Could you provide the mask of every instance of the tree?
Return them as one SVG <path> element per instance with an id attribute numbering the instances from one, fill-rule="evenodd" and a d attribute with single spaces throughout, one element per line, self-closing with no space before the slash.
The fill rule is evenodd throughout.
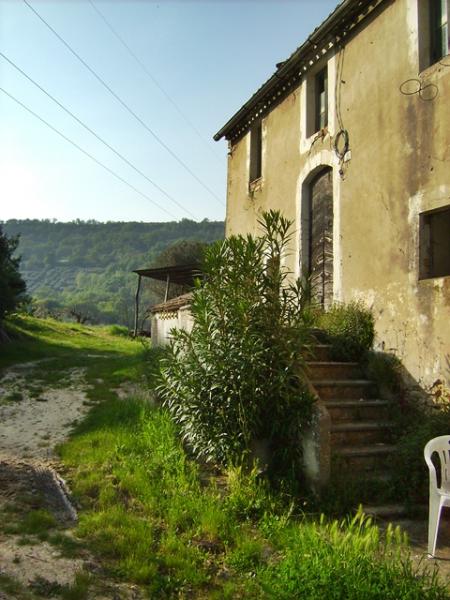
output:
<path id="1" fill-rule="evenodd" d="M 20 266 L 27 283 L 28 291 L 39 303 L 39 314 L 60 314 L 53 301 L 61 302 L 63 308 L 68 308 L 80 301 L 79 294 L 94 294 L 98 312 L 89 311 L 88 316 L 97 322 L 106 323 L 120 323 L 129 327 L 133 320 L 136 280 L 135 269 L 150 267 L 153 261 L 158 260 L 158 266 L 181 264 L 198 261 L 200 245 L 193 240 L 209 242 L 223 237 L 223 222 L 199 223 L 187 220 L 177 223 L 98 223 L 94 221 L 84 222 L 61 223 L 48 220 L 10 220 L 3 223 L 3 229 L 7 236 L 12 238 L 20 234 L 20 244 L 17 251 L 22 256 Z M 147 307 L 161 301 L 164 297 L 165 285 L 145 280 L 141 290 L 142 305 Z M 170 292 L 175 294 L 184 292 L 171 285 Z M 69 318 L 85 318 L 84 311 Z M 66 311 L 59 318 L 68 318 Z"/>
<path id="2" fill-rule="evenodd" d="M 26 294 L 26 285 L 19 271 L 20 258 L 13 256 L 19 242 L 18 236 L 9 238 L 3 232 L 0 224 L 0 326 L 6 314 L 16 309 L 21 303 L 27 299 Z"/>
<path id="3" fill-rule="evenodd" d="M 203 242 L 191 240 L 180 240 L 169 246 L 156 257 L 152 264 L 153 267 L 160 267 L 175 266 L 189 264 L 201 264 L 204 251 L 207 245 Z"/>
<path id="4" fill-rule="evenodd" d="M 262 440 L 269 445 L 272 461 L 272 472 L 280 475 L 300 471 L 301 459 L 300 438 L 311 417 L 313 400 L 305 383 L 302 368 L 302 351 L 309 342 L 311 320 L 301 280 L 292 281 L 292 274 L 282 264 L 290 243 L 290 223 L 277 212 L 264 213 L 260 223 L 264 233 L 259 237 L 232 236 L 207 248 L 204 262 L 205 280 L 194 292 L 191 309 L 194 322 L 192 332 L 172 329 L 173 341 L 167 358 L 162 361 L 162 383 L 160 387 L 164 403 L 181 429 L 183 437 L 197 456 L 224 464 L 239 462 Z"/>
<path id="5" fill-rule="evenodd" d="M 69 317 L 74 319 L 76 323 L 83 324 L 91 323 L 94 324 L 97 320 L 98 309 L 97 309 L 96 305 L 88 302 L 75 302 L 66 308 L 66 311 Z"/>
<path id="6" fill-rule="evenodd" d="M 187 265 L 192 264 L 200 266 L 203 261 L 203 255 L 207 247 L 207 243 L 191 240 L 181 240 L 169 246 L 161 252 L 157 256 L 152 263 L 152 267 L 167 267 Z M 163 299 L 166 287 L 166 284 L 152 280 L 149 286 L 150 290 L 159 302 Z M 172 284 L 170 287 L 169 299 L 176 297 L 187 292 L 190 288 L 182 285 Z"/>

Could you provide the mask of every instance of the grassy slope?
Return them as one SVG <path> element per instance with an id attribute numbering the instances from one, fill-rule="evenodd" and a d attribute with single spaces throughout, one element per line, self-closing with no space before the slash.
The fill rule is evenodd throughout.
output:
<path id="1" fill-rule="evenodd" d="M 297 517 L 253 475 L 244 476 L 238 469 L 225 474 L 226 487 L 214 478 L 207 484 L 197 465 L 186 456 L 173 425 L 165 412 L 141 399 L 118 400 L 111 388 L 123 381 L 139 379 L 150 365 L 145 366 L 145 353 L 139 343 L 109 335 L 106 330 L 16 317 L 9 328 L 21 337 L 7 347 L 1 348 L 0 366 L 42 358 L 51 358 L 45 365 L 45 378 L 54 383 L 66 367 L 86 366 L 91 397 L 97 400 L 86 420 L 76 428 L 71 438 L 61 449 L 61 457 L 68 471 L 70 482 L 81 506 L 77 536 L 96 554 L 113 577 L 141 585 L 150 598 L 238 598 L 367 599 L 437 600 L 450 597 L 432 578 L 419 577 L 405 556 L 399 532 L 390 532 L 387 539 L 381 538 L 378 529 L 359 516 L 350 523 L 329 522 Z M 49 539 L 67 552 L 78 551 L 78 543 L 72 548 L 68 539 L 59 532 L 38 531 L 38 539 Z"/>
<path id="2" fill-rule="evenodd" d="M 38 319 L 31 317 L 16 316 L 8 320 L 7 329 L 13 342 L 0 347 L 0 371 L 9 366 L 34 361 L 44 361 L 36 366 L 37 377 L 44 383 L 55 384 L 61 379 L 61 373 L 70 368 L 77 367 L 86 368 L 86 378 L 89 388 L 88 395 L 93 399 L 105 400 L 115 396 L 111 389 L 126 381 L 136 381 L 146 375 L 144 366 L 146 349 L 141 342 L 109 333 L 113 329 L 106 327 L 90 327 L 69 323 L 64 323 L 50 319 Z"/>

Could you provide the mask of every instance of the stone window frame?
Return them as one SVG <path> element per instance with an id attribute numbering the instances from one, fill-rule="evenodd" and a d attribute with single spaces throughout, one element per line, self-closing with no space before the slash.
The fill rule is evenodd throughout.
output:
<path id="1" fill-rule="evenodd" d="M 248 162 L 249 166 L 248 171 L 248 175 L 249 189 L 262 179 L 263 161 L 263 129 L 262 118 L 254 124 L 249 133 L 249 158 Z"/>
<path id="2" fill-rule="evenodd" d="M 300 88 L 300 119 L 299 148 L 300 154 L 307 154 L 309 155 L 314 142 L 319 136 L 323 138 L 332 132 L 336 126 L 335 103 L 335 88 L 336 66 L 337 53 L 325 53 L 310 70 L 304 76 Z M 327 98 L 328 124 L 324 129 L 316 131 L 315 122 L 315 87 L 317 74 L 327 68 L 328 90 Z"/>
<path id="3" fill-rule="evenodd" d="M 450 54 L 450 0 L 417 0 L 419 42 L 418 46 L 419 62 L 419 70 L 423 71 L 439 62 Z M 435 22 L 441 17 L 441 21 L 439 25 Z M 442 30 L 439 36 L 437 32 L 438 28 Z M 446 37 L 446 49 L 444 49 L 445 41 Z"/>
<path id="4" fill-rule="evenodd" d="M 330 110 L 329 103 L 329 74 L 328 61 L 320 61 L 319 65 L 306 77 L 306 128 L 305 137 L 310 138 L 322 130 L 327 130 L 329 123 Z M 325 108 L 324 113 L 325 116 L 323 125 L 321 127 L 320 116 L 320 89 L 324 83 Z"/>
<path id="5" fill-rule="evenodd" d="M 430 210 L 424 211 L 419 213 L 419 280 L 434 279 L 444 277 L 450 277 L 450 253 L 445 253 L 445 245 L 443 253 L 439 257 L 439 263 L 445 263 L 437 268 L 435 262 L 436 255 L 435 246 L 443 244 L 446 240 L 450 240 L 450 204 Z M 449 222 L 448 234 L 446 235 L 445 221 Z M 442 215 L 442 219 L 439 223 L 439 215 Z"/>
<path id="6" fill-rule="evenodd" d="M 314 89 L 314 119 L 315 131 L 312 133 L 316 133 L 328 127 L 328 118 L 329 114 L 328 103 L 328 65 L 326 65 L 315 75 L 314 82 L 315 91 Z M 324 101 L 324 105 L 322 108 L 322 97 Z"/>

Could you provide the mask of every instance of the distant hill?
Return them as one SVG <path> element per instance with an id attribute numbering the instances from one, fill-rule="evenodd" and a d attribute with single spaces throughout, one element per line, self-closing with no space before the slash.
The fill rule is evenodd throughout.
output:
<path id="1" fill-rule="evenodd" d="M 224 222 L 205 220 L 199 223 L 184 218 L 179 222 L 154 223 L 77 221 L 65 223 L 46 220 L 11 220 L 3 222 L 3 227 L 8 236 L 21 235 L 17 253 L 22 256 L 21 271 L 27 283 L 29 293 L 36 299 L 38 307 L 46 314 L 57 313 L 74 304 L 90 306 L 90 319 L 99 322 L 116 322 L 131 326 L 133 297 L 136 280 L 133 270 L 151 265 L 166 248 L 182 240 L 197 241 L 208 243 L 224 237 Z M 143 291 L 144 302 L 152 303 L 160 300 L 158 287 L 153 288 L 147 283 Z"/>

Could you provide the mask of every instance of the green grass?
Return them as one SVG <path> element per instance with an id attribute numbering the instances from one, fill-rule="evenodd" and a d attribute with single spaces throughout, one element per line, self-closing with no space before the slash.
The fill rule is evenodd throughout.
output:
<path id="1" fill-rule="evenodd" d="M 6 395 L 5 400 L 11 402 L 19 402 L 23 400 L 23 395 L 21 392 L 17 391 L 14 391 Z"/>
<path id="2" fill-rule="evenodd" d="M 389 530 L 385 538 L 371 521 L 360 514 L 350 521 L 327 521 L 292 515 L 254 474 L 246 475 L 239 469 L 229 472 L 226 494 L 213 483 L 202 484 L 198 466 L 187 458 L 171 420 L 165 412 L 136 399 L 125 402 L 114 401 L 94 407 L 87 419 L 76 430 L 72 439 L 61 448 L 63 462 L 70 468 L 73 488 L 83 507 L 77 532 L 104 561 L 114 576 L 143 585 L 152 598 L 182 597 L 203 598 L 297 598 L 308 599 L 327 598 L 435 600 L 449 597 L 432 575 L 419 576 L 408 559 L 405 541 L 399 530 Z"/>
<path id="3" fill-rule="evenodd" d="M 5 533 L 21 534 L 26 535 L 36 535 L 42 539 L 47 537 L 49 530 L 56 527 L 57 523 L 52 514 L 45 510 L 41 509 L 36 509 L 31 511 L 20 519 L 20 521 L 13 522 L 3 528 Z"/>
<path id="4" fill-rule="evenodd" d="M 107 332 L 111 335 L 128 337 L 130 333 L 128 328 L 124 326 L 118 325 L 111 325 L 106 328 Z"/>
<path id="5" fill-rule="evenodd" d="M 5 351 L 0 354 L 0 379 L 2 370 L 9 366 L 42 360 L 25 373 L 31 397 L 42 401 L 41 392 L 46 385 L 64 387 L 70 384 L 70 369 L 80 368 L 84 370 L 84 376 L 88 385 L 87 393 L 90 400 L 104 400 L 115 396 L 114 388 L 125 381 L 137 381 L 145 379 L 147 369 L 145 358 L 149 350 L 142 342 L 111 334 L 106 327 L 89 327 L 76 324 L 16 315 L 7 321 L 8 332 L 13 341 L 5 346 Z"/>
<path id="6" fill-rule="evenodd" d="M 45 369 L 39 364 L 31 385 L 40 393 L 46 385 L 61 382 L 67 370 L 75 367 L 84 368 L 92 407 L 86 418 L 74 427 L 70 440 L 59 448 L 66 475 L 79 504 L 79 522 L 74 538 L 55 528 L 52 515 L 36 507 L 26 515 L 15 513 L 15 506 L 6 507 L 11 524 L 27 543 L 45 538 L 66 555 L 76 556 L 87 546 L 112 579 L 140 585 L 150 598 L 277 598 L 376 600 L 444 600 L 450 597 L 433 574 L 418 574 L 408 557 L 407 547 L 399 530 L 388 530 L 386 537 L 361 513 L 351 520 L 334 521 L 305 516 L 294 504 L 269 489 L 256 473 L 234 468 L 216 478 L 188 457 L 178 436 L 177 430 L 166 412 L 141 399 L 119 400 L 113 388 L 125 381 L 153 380 L 158 353 L 148 351 L 140 343 L 109 333 L 105 329 L 63 324 L 54 321 L 17 317 L 10 321 L 9 332 L 16 337 L 0 359 L 0 366 L 46 358 Z M 97 586 L 96 576 L 80 575 L 72 586 L 54 591 L 61 597 L 75 600 L 86 597 L 89 587 Z M 0 579 L 0 589 L 14 586 L 14 581 Z"/>
<path id="7" fill-rule="evenodd" d="M 0 406 L 3 405 L 20 402 L 23 400 L 23 394 L 16 390 L 14 390 L 0 397 Z"/>

